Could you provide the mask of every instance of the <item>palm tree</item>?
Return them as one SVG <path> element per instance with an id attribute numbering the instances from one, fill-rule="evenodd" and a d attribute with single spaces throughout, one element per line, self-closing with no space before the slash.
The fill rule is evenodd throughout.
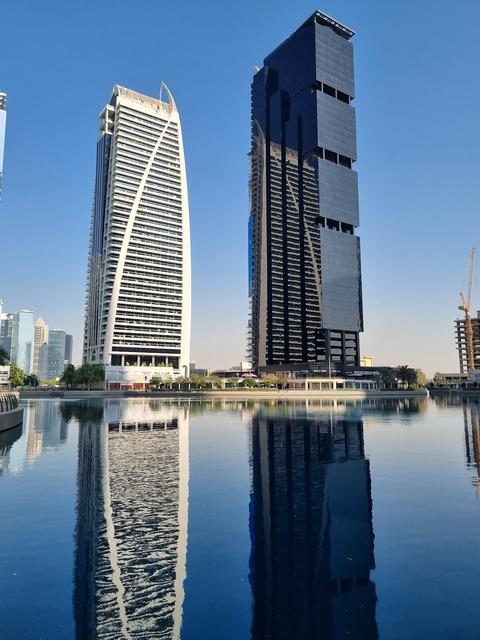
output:
<path id="1" fill-rule="evenodd" d="M 25 379 L 24 384 L 25 384 L 31 387 L 38 387 L 39 383 L 39 381 L 38 376 L 34 374 L 29 374 Z"/>
<path id="2" fill-rule="evenodd" d="M 397 370 L 391 367 L 379 367 L 378 370 L 380 377 L 382 383 L 386 389 L 398 389 L 397 379 L 398 377 Z"/>
<path id="3" fill-rule="evenodd" d="M 69 364 L 65 369 L 60 381 L 64 384 L 67 389 L 72 386 L 75 381 L 76 374 L 76 370 L 74 364 Z"/>
<path id="4" fill-rule="evenodd" d="M 397 375 L 401 382 L 404 388 L 409 379 L 409 374 L 410 368 L 406 365 L 401 365 L 397 367 Z"/>

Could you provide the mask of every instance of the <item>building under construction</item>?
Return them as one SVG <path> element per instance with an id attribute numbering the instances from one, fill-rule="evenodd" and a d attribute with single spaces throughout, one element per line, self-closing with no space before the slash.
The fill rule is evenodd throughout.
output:
<path id="1" fill-rule="evenodd" d="M 468 358 L 467 337 L 466 324 L 467 320 L 464 318 L 455 320 L 455 327 L 456 341 L 459 357 L 460 373 L 468 373 L 470 368 L 468 365 Z M 471 327 L 472 341 L 473 361 L 473 369 L 480 369 L 480 311 L 477 311 L 477 316 L 469 318 L 469 320 Z"/>
<path id="2" fill-rule="evenodd" d="M 473 246 L 470 251 L 468 277 L 468 283 L 466 293 L 460 292 L 460 304 L 457 309 L 464 312 L 464 318 L 455 320 L 457 349 L 459 354 L 460 373 L 467 373 L 470 377 L 474 371 L 480 368 L 480 311 L 477 311 L 477 318 L 471 316 L 473 279 L 474 279 L 477 248 Z"/>

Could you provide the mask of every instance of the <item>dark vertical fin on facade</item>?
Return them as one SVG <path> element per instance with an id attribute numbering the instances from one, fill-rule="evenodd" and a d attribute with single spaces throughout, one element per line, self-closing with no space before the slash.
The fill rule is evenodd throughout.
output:
<path id="1" fill-rule="evenodd" d="M 289 116 L 289 96 L 287 92 L 281 91 L 281 163 L 282 195 L 282 220 L 283 242 L 283 302 L 284 306 L 283 311 L 284 343 L 284 362 L 289 362 L 290 358 L 290 352 L 289 343 L 290 339 L 289 324 L 289 287 L 288 283 L 289 267 L 288 236 L 288 211 L 287 188 L 287 169 L 286 146 L 286 127 Z"/>
<path id="2" fill-rule="evenodd" d="M 307 322 L 306 297 L 305 257 L 305 220 L 304 216 L 303 179 L 303 126 L 302 119 L 299 115 L 297 119 L 297 140 L 298 162 L 298 193 L 299 237 L 300 248 L 299 252 L 300 256 L 299 262 L 300 276 L 301 314 L 302 357 L 305 363 L 308 359 L 308 345 Z"/>

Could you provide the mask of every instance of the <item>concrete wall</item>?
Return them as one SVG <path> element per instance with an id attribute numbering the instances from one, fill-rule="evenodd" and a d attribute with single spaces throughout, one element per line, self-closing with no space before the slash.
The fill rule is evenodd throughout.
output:
<path id="1" fill-rule="evenodd" d="M 19 407 L 14 410 L 0 413 L 0 432 L 14 427 L 18 425 L 22 422 L 23 418 L 23 407 Z"/>

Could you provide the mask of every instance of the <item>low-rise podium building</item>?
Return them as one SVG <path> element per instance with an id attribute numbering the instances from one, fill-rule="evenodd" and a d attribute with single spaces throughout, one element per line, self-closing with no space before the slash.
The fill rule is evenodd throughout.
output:
<path id="1" fill-rule="evenodd" d="M 152 378 L 158 378 L 165 382 L 174 380 L 175 374 L 173 367 L 163 367 L 127 366 L 105 365 L 105 381 L 106 389 L 110 391 L 142 391 L 147 389 L 151 382 Z"/>

